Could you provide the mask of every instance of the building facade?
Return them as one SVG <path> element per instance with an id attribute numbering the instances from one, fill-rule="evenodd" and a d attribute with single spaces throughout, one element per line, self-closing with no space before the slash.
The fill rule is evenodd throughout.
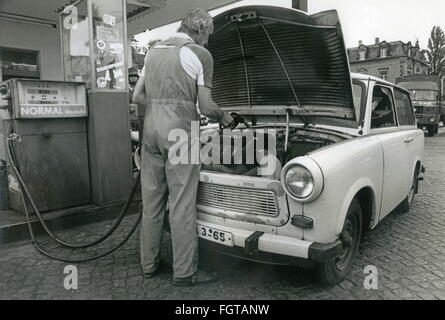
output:
<path id="1" fill-rule="evenodd" d="M 358 47 L 351 48 L 347 50 L 351 68 L 351 72 L 363 73 L 378 77 L 394 83 L 397 77 L 413 74 L 427 74 L 428 68 L 425 56 L 425 51 L 419 48 L 418 42 L 413 46 L 411 42 L 405 43 L 401 41 L 386 42 L 376 38 L 375 43 L 371 45 L 364 45 L 360 40 Z"/>
<path id="2" fill-rule="evenodd" d="M 300 10 L 306 12 L 308 11 L 308 0 L 292 0 L 292 8 Z"/>

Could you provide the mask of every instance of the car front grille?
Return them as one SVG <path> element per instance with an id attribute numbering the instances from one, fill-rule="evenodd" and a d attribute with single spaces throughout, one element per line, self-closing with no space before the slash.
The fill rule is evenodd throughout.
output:
<path id="1" fill-rule="evenodd" d="M 200 182 L 198 192 L 198 199 L 197 203 L 200 205 L 242 213 L 272 216 L 277 216 L 279 211 L 275 192 L 270 190 L 254 189 Z"/>

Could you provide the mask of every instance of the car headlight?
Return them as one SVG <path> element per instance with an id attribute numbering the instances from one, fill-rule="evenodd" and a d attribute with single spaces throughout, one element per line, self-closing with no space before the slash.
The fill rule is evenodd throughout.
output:
<path id="1" fill-rule="evenodd" d="M 301 157 L 295 159 L 288 163 L 287 163 L 282 172 L 282 183 L 287 194 L 292 198 L 297 201 L 305 203 L 313 201 L 320 195 L 323 188 L 323 175 L 319 166 L 312 159 L 305 157 Z"/>
<path id="2" fill-rule="evenodd" d="M 430 120 L 431 123 L 434 123 L 435 122 L 435 118 L 433 117 L 431 117 Z"/>
<path id="3" fill-rule="evenodd" d="M 313 177 L 309 170 L 304 167 L 300 165 L 295 165 L 287 170 L 285 180 L 285 182 L 290 192 L 298 198 L 307 198 L 312 192 L 314 188 L 314 182 Z"/>

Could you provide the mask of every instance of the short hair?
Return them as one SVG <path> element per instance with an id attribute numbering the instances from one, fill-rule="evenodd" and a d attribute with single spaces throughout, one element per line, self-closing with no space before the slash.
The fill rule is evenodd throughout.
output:
<path id="1" fill-rule="evenodd" d="M 213 19 L 209 13 L 203 9 L 195 8 L 188 11 L 187 15 L 182 20 L 180 28 L 177 30 L 180 32 L 190 32 L 199 33 L 199 30 L 206 28 L 211 28 L 213 21 Z"/>

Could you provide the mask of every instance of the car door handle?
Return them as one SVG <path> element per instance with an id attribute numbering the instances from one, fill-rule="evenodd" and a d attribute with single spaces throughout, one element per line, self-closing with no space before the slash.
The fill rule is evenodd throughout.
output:
<path id="1" fill-rule="evenodd" d="M 405 138 L 404 141 L 406 143 L 411 143 L 414 139 L 411 137 L 407 138 Z"/>

